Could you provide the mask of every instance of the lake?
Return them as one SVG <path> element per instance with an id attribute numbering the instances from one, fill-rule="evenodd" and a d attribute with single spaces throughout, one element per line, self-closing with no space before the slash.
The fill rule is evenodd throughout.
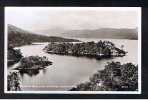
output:
<path id="1" fill-rule="evenodd" d="M 113 42 L 116 46 L 120 48 L 122 44 L 123 46 L 124 44 L 124 50 L 126 50 L 128 52 L 126 56 L 122 57 L 118 57 L 111 59 L 104 59 L 100 60 L 92 59 L 84 57 L 65 56 L 63 55 L 50 54 L 43 52 L 42 48 L 43 49 L 48 43 L 39 43 L 32 45 L 27 45 L 19 47 L 16 48 L 19 49 L 20 49 L 24 57 L 31 56 L 46 56 L 49 60 L 53 62 L 53 64 L 49 66 L 45 69 L 41 70 L 40 71 L 30 75 L 26 74 L 21 74 L 21 86 L 23 91 L 66 91 L 70 89 L 80 83 L 88 81 L 90 76 L 91 76 L 96 72 L 99 70 L 102 70 L 106 64 L 106 62 L 117 61 L 124 63 L 131 62 L 135 64 L 138 64 L 138 40 L 114 39 L 109 39 L 110 40 L 109 41 Z M 86 39 L 82 38 L 79 40 L 84 41 L 99 41 L 99 39 Z M 17 65 L 16 63 L 13 67 L 14 67 Z M 105 39 L 102 39 L 100 40 L 104 40 Z M 106 38 L 105 40 L 109 40 L 107 39 Z M 12 70 L 12 66 L 11 69 Z"/>

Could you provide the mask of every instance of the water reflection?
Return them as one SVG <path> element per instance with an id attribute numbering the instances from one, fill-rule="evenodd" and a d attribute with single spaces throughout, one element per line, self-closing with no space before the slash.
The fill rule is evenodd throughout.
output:
<path id="1" fill-rule="evenodd" d="M 87 57 L 82 57 L 66 56 L 62 55 L 48 54 L 42 51 L 42 49 L 48 44 L 40 45 L 28 45 L 20 47 L 19 48 L 25 57 L 38 55 L 40 56 L 44 56 L 48 57 L 49 61 L 51 61 L 54 63 L 50 66 L 47 66 L 47 68 L 35 71 L 33 71 L 21 72 L 22 80 L 22 86 L 38 86 L 40 87 L 32 88 L 23 88 L 23 91 L 33 90 L 38 91 L 45 90 L 56 91 L 54 90 L 62 91 L 71 89 L 71 87 L 62 87 L 64 88 L 59 87 L 58 86 L 74 86 L 77 84 L 87 81 L 91 75 L 92 76 L 97 70 L 102 70 L 106 64 L 106 62 L 114 61 L 118 61 L 122 63 L 126 63 L 131 62 L 137 64 L 137 60 L 138 56 L 137 55 L 138 49 L 137 40 L 112 40 L 113 44 L 114 43 L 119 47 L 123 44 L 126 51 L 128 51 L 128 53 L 126 56 L 122 57 L 118 57 L 109 59 L 104 59 L 100 60 L 85 58 Z M 58 88 L 53 87 L 49 88 L 45 87 L 44 88 L 41 86 L 56 86 Z M 35 51 L 33 52 L 28 52 L 30 51 Z"/>
<path id="2" fill-rule="evenodd" d="M 44 69 L 42 70 L 43 74 L 46 74 L 47 70 L 46 72 L 46 69 Z"/>
<path id="3" fill-rule="evenodd" d="M 40 71 L 38 70 L 26 70 L 22 71 L 23 70 L 19 71 L 22 77 L 25 75 L 23 74 L 26 74 L 30 76 L 30 77 L 37 76 L 35 75 L 39 74 Z"/>

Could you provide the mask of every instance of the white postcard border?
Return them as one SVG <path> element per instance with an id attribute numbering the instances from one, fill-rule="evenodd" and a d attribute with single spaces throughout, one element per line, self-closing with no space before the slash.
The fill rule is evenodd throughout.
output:
<path id="1" fill-rule="evenodd" d="M 4 93 L 14 93 L 23 94 L 21 93 L 30 94 L 28 93 L 37 94 L 141 94 L 142 90 L 141 89 L 141 82 L 142 84 L 141 75 L 142 77 L 141 68 L 141 48 L 142 50 L 141 45 L 141 37 L 142 39 L 141 34 L 142 34 L 141 31 L 141 23 L 142 25 L 141 20 L 142 20 L 141 17 L 142 16 L 141 13 L 141 7 L 126 7 L 127 8 L 128 11 L 128 9 L 133 10 L 137 9 L 138 13 L 138 91 L 7 91 L 7 54 L 8 40 L 7 25 L 7 21 L 5 18 L 5 27 L 4 34 L 5 32 L 4 37 L 5 35 L 4 40 L 5 38 L 4 43 L 5 43 L 4 46 Z M 70 9 L 74 9 L 78 10 L 82 8 L 89 9 L 98 9 L 98 8 L 102 10 L 113 10 L 111 9 L 118 10 L 123 10 L 127 11 L 126 10 L 121 8 L 126 8 L 124 7 L 70 7 Z M 63 9 L 67 9 L 67 7 L 49 7 L 52 9 L 59 8 Z M 5 9 L 6 11 L 6 8 L 10 8 L 9 7 L 5 7 Z M 43 8 L 42 6 L 41 8 Z M 45 6 L 44 8 L 46 8 Z"/>

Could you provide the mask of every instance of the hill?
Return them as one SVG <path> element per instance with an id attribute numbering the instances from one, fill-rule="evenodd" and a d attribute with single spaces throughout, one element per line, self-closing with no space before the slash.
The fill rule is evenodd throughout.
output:
<path id="1" fill-rule="evenodd" d="M 83 38 L 105 38 L 110 39 L 108 38 L 115 39 L 132 39 L 137 40 L 138 38 L 138 36 L 137 29 L 124 29 L 108 28 L 100 28 L 102 29 L 88 30 L 73 30 L 65 32 L 62 34 L 63 36 L 68 37 Z"/>
<path id="2" fill-rule="evenodd" d="M 24 30 L 13 25 L 10 25 L 9 23 L 8 28 L 8 41 L 9 45 L 13 47 L 18 46 L 30 44 L 33 42 L 77 42 L 80 40 L 70 39 L 60 37 L 50 36 L 39 35 L 28 31 Z"/>

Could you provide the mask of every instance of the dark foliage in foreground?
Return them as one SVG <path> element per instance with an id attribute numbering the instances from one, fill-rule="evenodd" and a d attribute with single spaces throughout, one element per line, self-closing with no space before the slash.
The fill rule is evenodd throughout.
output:
<path id="1" fill-rule="evenodd" d="M 82 83 L 71 89 L 71 91 L 137 91 L 138 89 L 138 66 L 133 65 L 132 63 L 128 63 L 121 65 L 120 62 L 110 62 L 112 63 L 108 63 L 108 65 L 106 65 L 104 70 L 99 71 L 96 73 L 91 77 L 90 78 L 88 82 Z"/>
<path id="2" fill-rule="evenodd" d="M 81 56 L 94 57 L 98 59 L 104 58 L 108 58 L 116 56 L 123 56 L 127 53 L 125 51 L 116 47 L 115 46 L 112 42 L 108 41 L 100 41 L 96 43 L 92 41 L 92 42 L 75 43 L 51 43 L 47 45 L 44 49 L 45 52 L 55 54 L 70 55 L 77 56 Z"/>
<path id="3" fill-rule="evenodd" d="M 7 82 L 8 86 L 7 84 L 7 90 L 10 91 L 20 91 L 21 90 L 20 85 L 20 80 L 19 73 L 17 72 L 9 72 L 11 73 L 7 76 L 7 80 L 8 84 Z"/>
<path id="4" fill-rule="evenodd" d="M 8 47 L 8 57 L 7 55 L 8 59 L 8 66 L 12 65 L 17 62 L 23 57 L 22 54 L 19 49 L 14 49 L 13 47 L 9 46 Z"/>

